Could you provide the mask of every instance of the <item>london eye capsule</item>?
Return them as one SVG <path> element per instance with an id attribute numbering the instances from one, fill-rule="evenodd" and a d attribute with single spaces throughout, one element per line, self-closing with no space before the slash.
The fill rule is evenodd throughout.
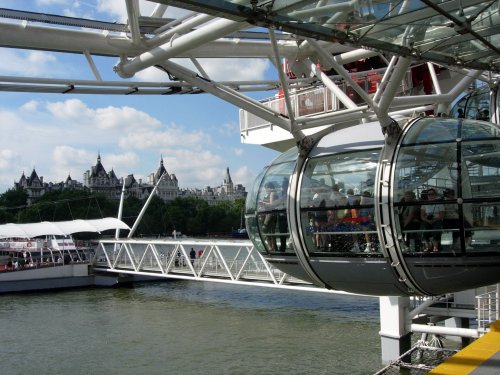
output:
<path id="1" fill-rule="evenodd" d="M 269 262 L 286 273 L 324 287 L 356 293 L 379 295 L 435 295 L 489 285 L 500 281 L 500 126 L 487 122 L 463 119 L 425 117 L 407 121 L 396 136 L 384 137 L 378 122 L 362 124 L 330 133 L 305 152 L 294 147 L 276 158 L 258 177 L 247 198 L 246 221 L 250 239 Z"/>

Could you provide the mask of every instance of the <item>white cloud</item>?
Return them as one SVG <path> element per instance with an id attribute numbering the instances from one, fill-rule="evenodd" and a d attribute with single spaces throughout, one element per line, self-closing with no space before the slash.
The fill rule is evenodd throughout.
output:
<path id="1" fill-rule="evenodd" d="M 0 64 L 0 70 L 1 74 L 17 75 L 22 76 L 38 76 L 53 77 L 62 76 L 67 70 L 63 70 L 55 55 L 52 53 L 40 51 L 27 51 L 13 50 L 5 48 L 0 48 L 0 61 L 7 62 L 7 63 Z"/>
<path id="2" fill-rule="evenodd" d="M 122 171 L 122 175 L 133 173 L 133 169 L 139 163 L 139 158 L 137 154 L 132 152 L 124 152 L 126 153 L 112 154 L 106 154 L 106 163 L 110 169 L 117 171 Z"/>
<path id="3" fill-rule="evenodd" d="M 103 130 L 114 130 L 118 129 L 122 132 L 140 129 L 149 129 L 158 128 L 161 122 L 144 112 L 128 106 L 118 107 L 108 106 L 108 107 L 93 109 L 88 107 L 85 103 L 78 99 L 70 99 L 62 102 L 51 102 L 47 104 L 47 109 L 54 117 L 74 124 L 78 124 Z"/>
<path id="4" fill-rule="evenodd" d="M 211 136 L 200 131 L 193 131 L 189 132 L 177 126 L 173 125 L 164 130 L 158 131 L 139 130 L 139 131 L 122 135 L 119 140 L 119 144 L 122 149 L 136 149 L 140 150 L 151 149 L 167 150 L 180 147 L 184 148 L 203 149 L 212 143 Z"/>
<path id="5" fill-rule="evenodd" d="M 270 63 L 267 59 L 262 59 L 256 58 L 252 59 L 228 58 L 214 58 L 206 59 L 202 58 L 197 60 L 208 75 L 210 79 L 217 81 L 244 81 L 261 80 L 265 79 L 265 73 L 268 68 Z M 153 67 L 151 67 L 139 72 L 134 76 L 141 81 L 164 82 L 169 81 L 168 76 L 165 72 Z M 190 59 L 171 59 L 171 61 L 200 74 Z"/>
<path id="6" fill-rule="evenodd" d="M 256 175 L 247 167 L 249 166 L 241 166 L 235 171 L 234 172 L 230 172 L 232 177 L 233 183 L 237 184 L 241 184 L 246 187 L 246 191 L 250 191 L 256 177 Z"/>
<path id="7" fill-rule="evenodd" d="M 140 81 L 147 82 L 170 82 L 168 75 L 163 71 L 155 67 L 150 67 L 138 72 L 134 77 L 136 79 Z"/>
<path id="8" fill-rule="evenodd" d="M 182 187 L 194 187 L 217 186 L 221 184 L 228 163 L 219 152 L 232 153 L 232 148 L 219 144 L 223 140 L 215 139 L 204 131 L 186 128 L 173 123 L 167 125 L 143 111 L 128 106 L 92 108 L 78 98 L 57 102 L 41 102 L 33 100 L 27 102 L 14 111 L 0 110 L 0 119 L 3 134 L 9 141 L 9 150 L 25 150 L 19 155 L 4 150 L 0 157 L 0 191 L 4 191 L 12 186 L 14 180 L 18 180 L 23 170 L 30 173 L 34 166 L 46 182 L 55 182 L 64 181 L 69 174 L 75 179 L 81 182 L 83 173 L 96 163 L 97 152 L 101 153 L 102 161 L 107 171 L 114 169 L 117 176 L 122 177 L 132 173 L 138 179 L 148 175 L 157 168 L 160 155 L 163 155 L 168 172 L 176 174 Z"/>
<path id="9" fill-rule="evenodd" d="M 67 5 L 67 0 L 36 0 L 36 4 L 39 6 L 43 6 L 60 5 Z"/>
<path id="10" fill-rule="evenodd" d="M 97 10 L 103 13 L 107 13 L 114 17 L 116 17 L 119 22 L 126 22 L 127 18 L 126 6 L 124 1 L 118 0 L 98 0 L 97 3 Z"/>
<path id="11" fill-rule="evenodd" d="M 61 102 L 50 102 L 46 104 L 47 109 L 54 117 L 62 120 L 73 121 L 82 123 L 89 122 L 92 117 L 92 110 L 85 105 L 81 100 L 77 99 L 71 99 Z"/>
<path id="12" fill-rule="evenodd" d="M 14 158 L 17 157 L 18 153 L 12 150 L 8 149 L 4 149 L 0 151 L 0 170 L 4 170 L 8 168 Z"/>
<path id="13" fill-rule="evenodd" d="M 127 14 L 126 5 L 123 0 L 97 0 L 97 10 L 103 13 L 107 13 L 117 18 L 118 21 L 122 22 L 126 22 L 128 17 Z M 141 15 L 150 15 L 156 6 L 157 5 L 148 1 L 139 1 L 139 7 Z"/>
<path id="14" fill-rule="evenodd" d="M 217 127 L 218 132 L 223 135 L 228 136 L 233 136 L 237 137 L 239 133 L 240 128 L 238 124 L 234 123 L 226 123 Z"/>
<path id="15" fill-rule="evenodd" d="M 91 165 L 95 164 L 96 157 L 95 153 L 91 153 L 84 149 L 78 149 L 70 146 L 60 145 L 54 148 L 52 152 L 51 176 L 54 176 L 55 180 L 52 182 L 57 182 L 65 180 L 68 174 L 70 174 L 72 178 L 82 182 L 82 175 Z"/>
<path id="16" fill-rule="evenodd" d="M 38 107 L 40 103 L 36 100 L 32 100 L 22 105 L 20 108 L 23 111 L 28 111 L 32 112 L 33 111 L 37 111 Z"/>
<path id="17" fill-rule="evenodd" d="M 161 122 L 144 112 L 128 106 L 118 107 L 112 107 L 110 106 L 105 108 L 100 108 L 95 111 L 95 119 L 100 129 L 109 129 L 113 128 L 118 129 L 146 129 L 159 128 Z"/>
<path id="18" fill-rule="evenodd" d="M 165 167 L 169 173 L 173 173 L 178 177 L 180 187 L 196 187 L 201 188 L 207 186 L 218 186 L 222 183 L 225 173 L 226 163 L 220 156 L 213 153 L 209 150 L 194 151 L 189 149 L 179 149 L 163 155 L 163 158 Z"/>
<path id="19" fill-rule="evenodd" d="M 218 81 L 239 80 L 263 80 L 265 72 L 269 66 L 269 61 L 266 59 L 260 59 L 256 58 L 252 59 L 243 59 L 239 58 L 233 59 L 219 59 L 216 58 L 212 59 L 199 59 L 200 63 L 211 79 Z"/>

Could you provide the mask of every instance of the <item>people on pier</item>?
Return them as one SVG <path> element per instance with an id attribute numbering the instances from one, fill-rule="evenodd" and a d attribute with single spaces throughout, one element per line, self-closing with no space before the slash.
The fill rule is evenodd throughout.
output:
<path id="1" fill-rule="evenodd" d="M 194 249 L 195 248 L 191 248 L 190 253 L 190 260 L 192 265 L 194 265 L 194 264 L 196 257 L 196 253 Z"/>

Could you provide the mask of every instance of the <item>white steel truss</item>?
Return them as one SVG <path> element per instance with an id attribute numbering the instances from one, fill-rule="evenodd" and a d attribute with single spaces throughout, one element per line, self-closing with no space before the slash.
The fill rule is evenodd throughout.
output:
<path id="1" fill-rule="evenodd" d="M 151 276 L 160 278 L 223 282 L 274 287 L 279 287 L 326 292 L 331 292 L 290 276 L 269 264 L 255 248 L 250 241 L 237 241 L 182 239 L 183 240 L 167 239 L 103 239 L 99 243 L 94 256 L 93 265 L 94 272 Z M 195 258 L 191 258 L 190 254 L 191 248 L 195 251 Z"/>
<path id="2" fill-rule="evenodd" d="M 324 1 L 194 1 L 155 0 L 158 4 L 150 15 L 142 15 L 139 0 L 123 0 L 129 21 L 121 23 L 32 12 L 28 9 L 0 9 L 0 47 L 79 55 L 87 65 L 94 79 L 82 79 L 82 71 L 78 77 L 53 78 L 45 76 L 0 76 L 0 91 L 55 93 L 129 95 L 173 95 L 210 93 L 285 131 L 298 142 L 318 131 L 327 132 L 340 125 L 345 126 L 376 117 L 384 128 L 390 126 L 395 113 L 416 114 L 426 111 L 431 104 L 437 113 L 445 113 L 450 104 L 477 78 L 494 86 L 498 78 L 495 74 L 498 66 L 498 4 L 483 6 L 479 0 L 447 1 L 438 6 L 428 1 L 408 7 L 381 0 L 375 3 L 392 10 L 386 15 L 377 11 L 374 4 L 354 1 L 343 3 Z M 275 80 L 214 80 L 208 75 L 201 58 L 219 58 L 225 65 L 235 58 L 251 58 L 268 59 L 276 68 Z M 425 61 L 435 61 L 453 74 L 445 89 L 430 65 L 434 95 L 427 95 L 402 89 L 408 69 Z M 301 89 L 323 87 L 345 107 L 319 114 L 294 114 L 294 98 Z M 345 69 L 346 64 L 376 56 L 387 63 L 380 71 L 383 76 L 374 93 L 367 94 L 356 75 Z M 271 91 L 275 93 L 282 89 L 285 113 L 243 93 Z M 160 82 L 144 82 L 128 79 L 141 70 L 153 66 L 165 72 L 165 79 Z M 114 70 L 117 80 L 102 79 L 105 72 L 94 62 L 97 57 L 106 57 L 110 62 L 108 69 Z M 353 102 L 338 85 L 349 86 L 359 97 L 361 101 Z M 447 47 L 459 42 L 465 51 L 454 57 Z M 182 8 L 184 13 L 176 18 L 164 17 L 167 11 Z M 444 19 L 453 22 L 457 32 L 439 26 Z M 188 59 L 195 68 L 189 69 L 177 59 Z M 470 58 L 469 49 L 474 50 L 476 58 Z M 351 21 L 353 13 L 361 19 Z M 400 34 L 393 32 L 393 27 L 400 29 Z M 339 30 L 343 23 L 349 29 Z M 247 127 L 241 133 L 243 142 Z M 282 61 L 287 61 L 287 70 L 282 65 Z M 466 23 L 457 14 L 466 17 Z"/>

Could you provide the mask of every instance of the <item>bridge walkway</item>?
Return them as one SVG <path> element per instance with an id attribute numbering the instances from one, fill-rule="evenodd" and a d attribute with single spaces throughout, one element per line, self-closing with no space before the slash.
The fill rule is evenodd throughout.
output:
<path id="1" fill-rule="evenodd" d="M 224 282 L 236 284 L 248 284 L 269 287 L 277 287 L 293 289 L 303 289 L 312 291 L 348 294 L 341 291 L 333 291 L 318 287 L 302 280 L 291 276 L 281 271 L 269 264 L 248 240 L 211 240 L 185 239 L 181 241 L 173 239 L 131 239 L 109 240 L 100 241 L 94 257 L 93 272 L 152 276 L 160 278 L 205 280 L 216 282 Z M 191 247 L 196 251 L 196 257 L 191 260 L 190 253 Z"/>

